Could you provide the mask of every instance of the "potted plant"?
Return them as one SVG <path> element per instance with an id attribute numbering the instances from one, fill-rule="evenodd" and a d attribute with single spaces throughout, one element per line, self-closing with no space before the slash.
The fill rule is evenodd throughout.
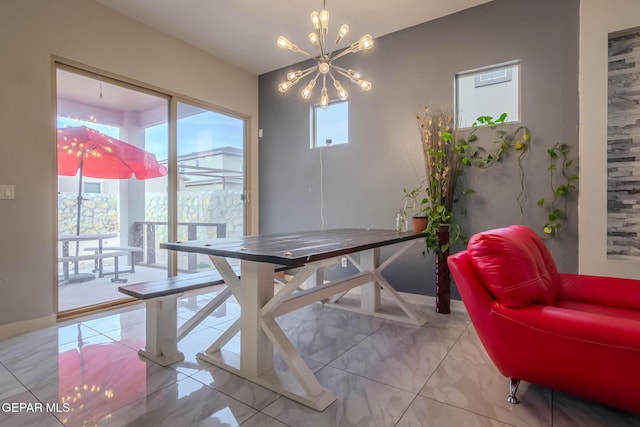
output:
<path id="1" fill-rule="evenodd" d="M 428 222 L 428 218 L 421 207 L 426 202 L 424 194 L 424 182 L 410 190 L 403 189 L 404 206 L 401 213 L 405 219 L 408 215 L 409 210 L 415 211 L 412 217 L 413 231 L 423 231 L 427 228 Z"/>
<path id="2" fill-rule="evenodd" d="M 426 179 L 423 186 L 425 196 L 421 204 L 422 212 L 427 218 L 427 224 L 424 230 L 426 234 L 426 246 L 427 252 L 433 252 L 436 256 L 436 311 L 440 313 L 450 313 L 449 300 L 449 284 L 450 280 L 448 268 L 446 264 L 449 253 L 449 246 L 451 242 L 462 238 L 459 225 L 455 222 L 452 210 L 458 178 L 460 174 L 461 156 L 455 145 L 457 130 L 453 123 L 453 118 L 451 114 L 443 111 L 430 111 L 427 107 L 422 115 L 417 115 L 425 163 Z"/>

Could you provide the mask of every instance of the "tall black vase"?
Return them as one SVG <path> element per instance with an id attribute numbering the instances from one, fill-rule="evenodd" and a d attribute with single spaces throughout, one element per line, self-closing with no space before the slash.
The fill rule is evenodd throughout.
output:
<path id="1" fill-rule="evenodd" d="M 439 251 L 436 255 L 436 312 L 443 314 L 447 314 L 450 313 L 450 274 L 447 262 L 447 259 L 449 255 L 448 242 L 449 244 L 449 224 L 440 224 L 438 231 L 438 239 L 440 247 L 447 244 L 447 250 L 441 253 Z"/>

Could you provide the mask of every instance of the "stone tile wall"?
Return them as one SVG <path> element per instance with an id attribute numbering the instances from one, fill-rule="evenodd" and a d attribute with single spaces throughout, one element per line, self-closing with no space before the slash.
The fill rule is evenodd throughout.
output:
<path id="1" fill-rule="evenodd" d="M 640 31 L 636 30 L 621 36 L 611 37 L 609 41 L 608 114 L 607 158 L 608 168 L 607 208 L 608 213 L 607 226 L 607 255 L 611 257 L 624 256 L 640 257 L 640 83 Z"/>

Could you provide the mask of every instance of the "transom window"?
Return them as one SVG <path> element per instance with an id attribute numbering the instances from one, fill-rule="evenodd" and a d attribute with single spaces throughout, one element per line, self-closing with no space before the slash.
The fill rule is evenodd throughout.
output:
<path id="1" fill-rule="evenodd" d="M 348 143 L 348 101 L 331 102 L 328 107 L 324 109 L 319 105 L 312 106 L 312 117 L 311 148 L 315 148 L 339 145 Z"/>
<path id="2" fill-rule="evenodd" d="M 471 127 L 478 116 L 487 116 L 498 117 L 503 113 L 507 113 L 507 122 L 520 122 L 520 62 L 512 62 L 507 64 L 500 64 L 456 74 L 456 115 L 458 123 L 461 128 Z"/>

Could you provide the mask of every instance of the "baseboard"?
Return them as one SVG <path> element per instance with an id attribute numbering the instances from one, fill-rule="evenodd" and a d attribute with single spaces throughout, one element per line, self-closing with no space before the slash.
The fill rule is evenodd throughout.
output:
<path id="1" fill-rule="evenodd" d="M 2 325 L 0 325 L 0 340 L 2 340 L 24 333 L 54 325 L 56 322 L 56 318 L 55 313 L 47 316 L 13 323 Z"/>
<path id="2" fill-rule="evenodd" d="M 432 296 L 423 295 L 403 292 L 399 292 L 403 299 L 404 299 L 408 302 L 416 304 L 434 307 L 435 311 L 436 301 L 436 297 Z M 461 312 L 466 313 L 467 312 L 463 302 L 459 300 L 450 300 L 450 307 L 452 311 Z M 382 299 L 387 298 L 387 291 L 382 290 Z"/>

